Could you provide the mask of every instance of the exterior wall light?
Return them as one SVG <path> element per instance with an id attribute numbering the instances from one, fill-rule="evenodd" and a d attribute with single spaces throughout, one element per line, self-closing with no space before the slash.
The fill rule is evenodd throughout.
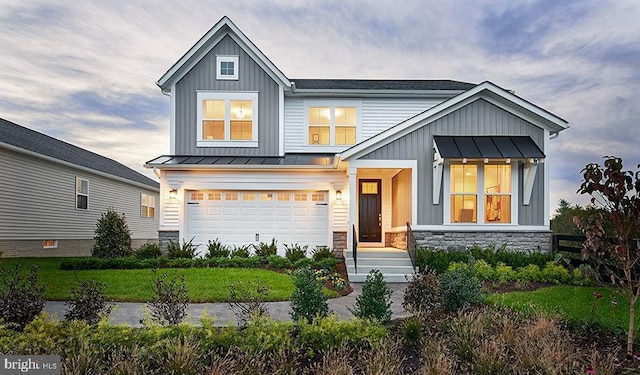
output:
<path id="1" fill-rule="evenodd" d="M 336 193 L 336 199 L 337 201 L 341 201 L 342 199 L 342 194 L 341 190 L 337 190 Z"/>
<path id="2" fill-rule="evenodd" d="M 169 194 L 169 198 L 172 199 L 177 199 L 177 190 L 173 189 L 171 190 L 170 190 Z"/>

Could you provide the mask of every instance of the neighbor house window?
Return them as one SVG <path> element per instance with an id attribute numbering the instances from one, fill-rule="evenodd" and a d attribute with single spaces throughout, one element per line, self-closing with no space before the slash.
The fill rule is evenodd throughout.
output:
<path id="1" fill-rule="evenodd" d="M 58 246 L 58 241 L 56 240 L 43 240 L 43 249 L 50 249 L 57 248 Z"/>
<path id="2" fill-rule="evenodd" d="M 238 80 L 238 63 L 239 59 L 238 56 L 216 56 L 216 62 L 217 66 L 216 79 L 221 80 Z"/>
<path id="3" fill-rule="evenodd" d="M 320 103 L 310 102 L 307 107 L 308 141 L 308 145 L 325 146 L 331 146 L 354 145 L 357 140 L 357 131 L 359 119 L 359 108 L 357 104 L 351 105 L 325 105 Z"/>
<path id="4" fill-rule="evenodd" d="M 476 164 L 471 163 L 467 164 L 451 164 L 450 169 L 450 182 L 449 186 L 450 196 L 450 223 L 482 223 L 486 224 L 501 223 L 511 223 L 511 214 L 512 174 L 510 165 Z"/>
<path id="5" fill-rule="evenodd" d="M 89 182 L 88 180 L 76 177 L 76 209 L 80 209 L 87 210 L 88 208 L 89 186 Z"/>
<path id="6" fill-rule="evenodd" d="M 142 217 L 153 218 L 155 217 L 155 196 L 150 195 L 146 194 L 142 193 L 144 194 L 141 194 L 141 215 Z"/>
<path id="7" fill-rule="evenodd" d="M 258 93 L 222 93 L 198 92 L 198 99 L 198 147 L 257 147 L 257 115 Z"/>

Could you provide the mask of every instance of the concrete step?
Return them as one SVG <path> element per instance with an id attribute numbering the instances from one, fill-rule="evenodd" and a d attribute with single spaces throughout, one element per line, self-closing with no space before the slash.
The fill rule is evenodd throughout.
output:
<path id="1" fill-rule="evenodd" d="M 412 266 L 410 258 L 405 258 L 358 258 L 358 265 L 377 266 L 383 267 L 388 266 L 406 266 L 410 267 Z M 346 258 L 344 262 L 348 265 L 353 265 L 355 261 L 351 258 Z"/>
<path id="2" fill-rule="evenodd" d="M 371 258 L 404 258 L 409 259 L 408 251 L 402 250 L 386 250 L 358 249 L 357 254 L 358 259 Z M 347 251 L 344 253 L 345 259 L 353 259 L 353 251 Z"/>
<path id="3" fill-rule="evenodd" d="M 385 281 L 389 283 L 404 283 L 412 279 L 412 274 L 383 274 Z M 363 273 L 359 272 L 358 274 L 349 274 L 349 282 L 357 283 L 361 283 L 366 281 L 366 276 L 367 278 L 368 273 Z"/>
<path id="4" fill-rule="evenodd" d="M 413 274 L 413 268 L 410 266 L 401 266 L 397 267 L 385 266 L 381 267 L 377 266 L 370 266 L 358 264 L 357 270 L 358 274 L 364 273 L 365 274 L 369 273 L 371 270 L 376 269 L 380 271 L 383 275 L 390 274 Z M 356 268 L 351 265 L 347 265 L 347 273 L 350 275 L 356 273 Z"/>

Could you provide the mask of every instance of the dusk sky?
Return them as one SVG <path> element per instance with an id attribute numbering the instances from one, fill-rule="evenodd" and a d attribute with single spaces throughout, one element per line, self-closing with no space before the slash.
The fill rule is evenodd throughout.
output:
<path id="1" fill-rule="evenodd" d="M 488 80 L 569 121 L 572 126 L 551 142 L 549 154 L 552 213 L 560 197 L 584 205 L 588 199 L 575 195 L 580 183 L 580 171 L 588 162 L 601 162 L 604 155 L 622 156 L 626 169 L 635 170 L 640 158 L 640 1 L 578 1 L 556 0 L 526 1 L 315 1 L 130 1 L 51 1 L 3 0 L 0 9 L 0 117 L 116 160 L 154 178 L 152 171 L 143 168 L 144 162 L 169 152 L 169 100 L 154 83 L 203 35 L 226 14 L 288 78 L 435 79 L 448 79 L 476 83 Z"/>

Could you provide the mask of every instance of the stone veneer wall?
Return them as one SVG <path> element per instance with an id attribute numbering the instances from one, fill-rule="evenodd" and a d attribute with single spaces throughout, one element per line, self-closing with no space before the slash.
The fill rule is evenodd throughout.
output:
<path id="1" fill-rule="evenodd" d="M 334 231 L 333 234 L 333 250 L 334 254 L 338 257 L 342 257 L 343 255 L 343 251 L 347 249 L 347 238 L 348 240 L 347 232 L 338 231 Z"/>
<path id="2" fill-rule="evenodd" d="M 2 252 L 2 257 L 10 258 L 19 257 L 76 257 L 91 256 L 92 249 L 95 242 L 93 239 L 57 239 L 58 243 L 57 248 L 43 249 L 43 240 L 0 240 L 0 252 Z M 157 243 L 158 239 L 134 239 L 131 246 L 135 249 L 148 242 Z"/>
<path id="3" fill-rule="evenodd" d="M 179 231 L 159 231 L 158 234 L 158 240 L 162 253 L 166 254 L 168 246 L 170 242 L 171 241 L 175 242 L 179 242 Z"/>
<path id="4" fill-rule="evenodd" d="M 406 232 L 385 232 L 385 246 L 388 247 L 394 247 L 394 248 L 406 250 L 407 248 Z"/>
<path id="5" fill-rule="evenodd" d="M 491 246 L 499 247 L 506 243 L 506 250 L 517 251 L 535 251 L 539 250 L 545 252 L 551 251 L 551 231 L 529 232 L 450 232 L 428 231 L 421 231 L 415 230 L 414 235 L 418 246 L 449 250 L 456 250 L 465 249 L 471 246 L 476 245 L 485 248 Z"/>

